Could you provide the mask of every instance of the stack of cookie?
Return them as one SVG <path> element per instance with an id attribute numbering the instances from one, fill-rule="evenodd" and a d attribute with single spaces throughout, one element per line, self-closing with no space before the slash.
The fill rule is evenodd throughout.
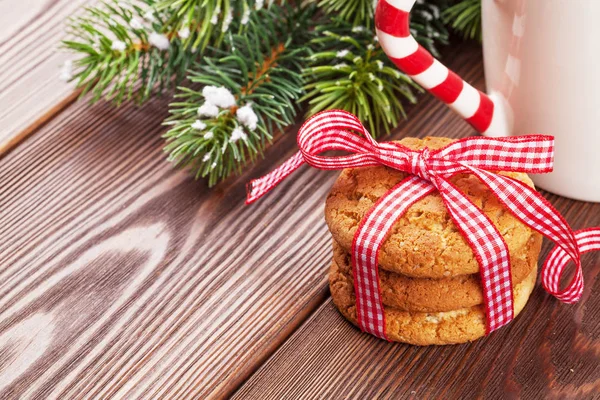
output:
<path id="1" fill-rule="evenodd" d="M 416 203 L 396 222 L 382 246 L 379 256 L 379 278 L 386 318 L 386 333 L 390 340 L 420 345 L 461 343 L 474 340 L 485 335 L 485 310 L 478 263 L 469 245 L 453 222 L 439 194 L 435 193 L 427 196 Z M 361 219 L 380 197 L 406 177 L 406 173 L 382 166 L 344 170 L 335 183 L 326 203 L 326 220 L 333 237 L 333 259 L 330 271 L 330 288 L 334 303 L 345 318 L 356 325 L 357 321 L 350 252 L 354 235 Z M 509 248 L 511 262 L 515 315 L 522 310 L 534 287 L 537 274 L 537 261 L 543 237 L 516 219 L 477 178 L 471 175 L 461 174 L 452 178 L 451 182 L 465 194 L 490 218 L 504 238 Z M 449 144 L 452 140 L 444 138 L 406 138 L 399 142 L 415 151 L 424 147 L 435 149 Z M 522 173 L 499 172 L 505 175 L 534 186 L 528 176 Z"/>

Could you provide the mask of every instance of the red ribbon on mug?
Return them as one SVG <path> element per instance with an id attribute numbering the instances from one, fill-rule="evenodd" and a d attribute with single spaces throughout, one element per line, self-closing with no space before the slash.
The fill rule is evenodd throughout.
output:
<path id="1" fill-rule="evenodd" d="M 460 173 L 472 173 L 495 194 L 501 203 L 522 222 L 555 242 L 557 246 L 550 254 L 542 267 L 542 280 L 545 290 L 567 304 L 579 301 L 583 291 L 583 279 L 580 257 L 581 253 L 600 249 L 600 228 L 587 229 L 574 232 L 556 209 L 536 191 L 520 181 L 490 171 L 507 171 L 531 173 L 550 173 L 553 167 L 554 141 L 552 136 L 531 135 L 500 138 L 472 137 L 459 140 L 437 150 L 424 149 L 417 152 L 394 142 L 376 142 L 356 117 L 346 111 L 332 110 L 319 113 L 307 120 L 299 130 L 297 140 L 300 151 L 278 168 L 261 178 L 250 181 L 246 204 L 256 201 L 304 163 L 320 169 L 328 170 L 383 165 L 411 174 L 378 200 L 362 219 L 355 234 L 351 251 L 359 328 L 386 340 L 385 316 L 381 298 L 378 275 L 378 252 L 390 229 L 411 205 L 432 192 L 438 191 L 453 220 L 471 247 L 479 263 L 486 310 L 486 329 L 488 334 L 513 320 L 513 299 L 509 252 L 503 237 L 487 216 L 450 182 L 449 178 Z M 574 262 L 577 271 L 565 290 L 560 291 L 560 278 L 570 260 Z M 322 151 L 341 150 L 351 154 L 341 156 L 321 156 Z"/>

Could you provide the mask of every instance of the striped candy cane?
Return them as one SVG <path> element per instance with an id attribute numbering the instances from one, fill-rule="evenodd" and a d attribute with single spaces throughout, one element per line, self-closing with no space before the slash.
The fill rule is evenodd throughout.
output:
<path id="1" fill-rule="evenodd" d="M 478 131 L 486 135 L 494 136 L 506 134 L 505 108 L 504 103 L 497 97 L 489 96 L 474 88 L 437 60 L 411 36 L 409 25 L 409 14 L 416 0 L 379 0 L 376 11 L 375 21 L 379 41 L 384 51 L 397 67 L 460 115 Z"/>

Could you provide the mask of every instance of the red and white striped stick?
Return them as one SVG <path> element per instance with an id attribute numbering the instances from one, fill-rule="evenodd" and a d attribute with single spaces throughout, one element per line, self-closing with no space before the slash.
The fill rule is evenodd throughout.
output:
<path id="1" fill-rule="evenodd" d="M 377 35 L 383 50 L 398 68 L 460 115 L 478 131 L 484 134 L 493 133 L 488 131 L 504 124 L 500 121 L 503 117 L 498 109 L 503 107 L 487 95 L 474 88 L 432 56 L 426 49 L 419 45 L 410 32 L 409 23 L 409 14 L 416 0 L 379 0 L 376 10 L 375 20 Z"/>

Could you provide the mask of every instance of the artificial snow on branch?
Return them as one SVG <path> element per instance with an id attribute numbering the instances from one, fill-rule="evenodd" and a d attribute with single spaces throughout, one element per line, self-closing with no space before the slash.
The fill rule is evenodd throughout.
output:
<path id="1" fill-rule="evenodd" d="M 84 15 L 71 20 L 67 31 L 73 38 L 62 43 L 65 47 L 78 53 L 79 58 L 68 62 L 72 67 L 69 76 L 76 81 L 78 87 L 84 87 L 84 93 L 92 92 L 92 102 L 104 98 L 119 104 L 126 99 L 133 99 L 140 102 L 148 98 L 155 89 L 159 92 L 170 86 L 173 80 L 178 81 L 183 78 L 188 67 L 195 57 L 192 49 L 184 47 L 180 38 L 169 30 L 165 15 L 158 12 L 154 7 L 156 1 L 150 0 L 135 3 L 115 0 L 101 2 L 98 6 L 87 8 Z M 66 73 L 62 78 L 69 78 Z"/>
<path id="2" fill-rule="evenodd" d="M 218 50 L 214 57 L 207 57 L 191 69 L 189 79 L 192 83 L 201 85 L 203 89 L 197 90 L 187 87 L 181 87 L 171 108 L 172 116 L 165 122 L 171 128 L 165 135 L 167 142 L 165 149 L 169 154 L 169 158 L 178 165 L 187 166 L 194 170 L 197 177 L 208 177 L 209 186 L 240 169 L 247 159 L 254 160 L 272 137 L 272 132 L 283 129 L 293 121 L 298 109 L 298 100 L 303 93 L 303 81 L 300 73 L 302 56 L 307 55 L 306 36 L 310 34 L 308 23 L 314 12 L 311 7 L 295 10 L 290 7 L 274 6 L 257 12 L 249 19 L 247 29 L 243 34 L 229 35 L 225 40 L 225 50 Z"/>

